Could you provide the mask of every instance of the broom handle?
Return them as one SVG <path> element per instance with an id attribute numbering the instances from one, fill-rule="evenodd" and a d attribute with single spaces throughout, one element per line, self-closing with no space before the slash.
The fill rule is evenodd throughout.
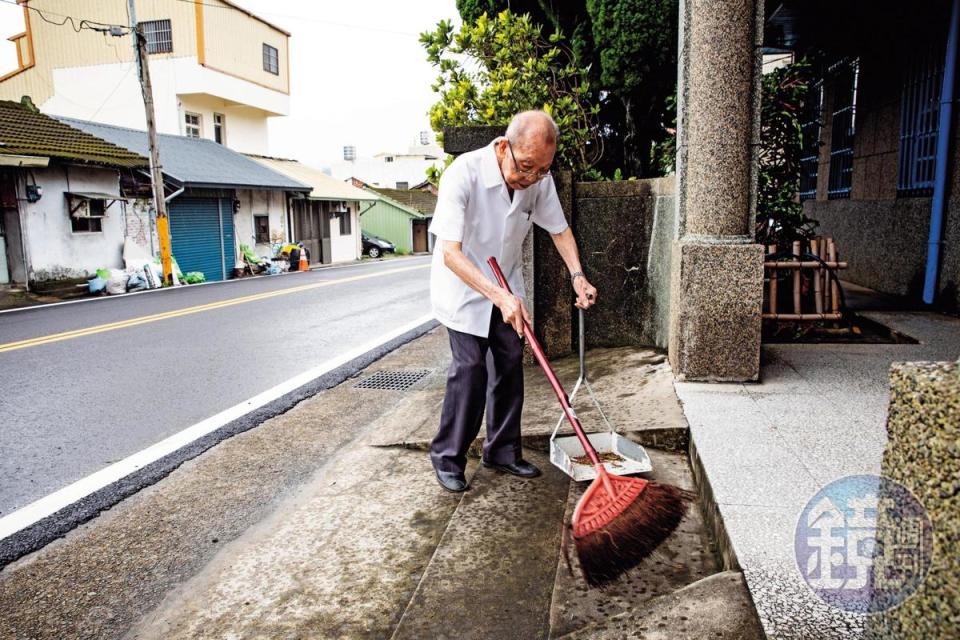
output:
<path id="1" fill-rule="evenodd" d="M 522 318 L 523 333 L 530 345 L 536 360 L 543 370 L 555 393 L 577 437 L 594 466 L 602 464 L 595 449 L 589 441 L 554 371 L 528 323 Z M 487 261 L 501 287 L 512 294 L 511 290 L 495 258 L 491 256 Z"/>

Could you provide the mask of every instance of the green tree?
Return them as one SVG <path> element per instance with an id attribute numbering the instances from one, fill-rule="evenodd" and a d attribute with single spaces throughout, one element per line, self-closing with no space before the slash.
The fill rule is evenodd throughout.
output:
<path id="1" fill-rule="evenodd" d="M 810 96 L 809 85 L 810 66 L 805 62 L 798 62 L 765 74 L 762 78 L 761 135 L 758 156 L 758 182 L 756 228 L 756 241 L 765 245 L 777 243 L 782 247 L 787 246 L 794 240 L 812 237 L 816 231 L 817 221 L 804 215 L 802 203 L 798 200 L 800 165 L 803 143 L 800 118 L 804 111 L 806 99 Z"/>
<path id="2" fill-rule="evenodd" d="M 547 35 L 559 35 L 572 52 L 576 65 L 588 69 L 592 102 L 598 106 L 599 131 L 603 141 L 604 155 L 596 166 L 600 173 L 611 175 L 616 168 L 624 167 L 628 175 L 647 176 L 661 174 L 663 142 L 673 136 L 669 129 L 676 115 L 670 97 L 675 94 L 677 51 L 677 0 L 574 0 L 562 2 L 550 0 L 458 0 L 457 5 L 463 21 L 470 22 L 483 13 L 510 8 L 515 13 L 529 14 L 534 22 L 543 25 Z"/>
<path id="3" fill-rule="evenodd" d="M 585 71 L 573 64 L 570 52 L 560 44 L 561 38 L 555 34 L 548 39 L 542 35 L 540 26 L 533 23 L 530 17 L 503 11 L 493 18 L 484 13 L 471 22 L 465 22 L 456 34 L 449 21 L 442 21 L 434 31 L 421 34 L 421 41 L 427 52 L 428 60 L 440 70 L 433 90 L 441 95 L 430 111 L 431 126 L 438 132 L 446 127 L 468 125 L 506 125 L 516 112 L 531 109 L 543 109 L 552 115 L 561 131 L 555 164 L 573 169 L 577 175 L 583 174 L 601 154 L 596 140 L 595 109 L 589 105 L 589 85 Z"/>

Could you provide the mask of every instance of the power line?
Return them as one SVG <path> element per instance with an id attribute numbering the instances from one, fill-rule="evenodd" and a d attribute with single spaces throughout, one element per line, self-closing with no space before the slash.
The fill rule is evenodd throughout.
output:
<path id="1" fill-rule="evenodd" d="M 270 12 L 263 12 L 263 15 L 279 18 L 284 18 L 292 20 L 309 22 L 359 30 L 373 31 L 420 38 L 418 33 L 407 32 L 383 28 L 338 22 L 303 16 L 285 14 L 281 14 Z M 197 2 L 194 0 L 177 0 L 193 5 L 198 4 L 205 7 L 220 9 L 232 10 L 248 16 L 257 16 L 254 12 L 229 4 L 220 5 L 201 2 Z"/>
<path id="2" fill-rule="evenodd" d="M 84 29 L 101 32 L 111 32 L 111 30 L 118 30 L 117 36 L 129 34 L 129 27 L 125 25 L 120 25 L 112 24 L 86 19 L 82 19 L 49 11 L 43 11 L 27 4 L 20 4 L 15 0 L 0 0 L 0 2 L 25 8 L 35 13 L 44 21 L 55 26 L 63 26 L 68 23 L 73 30 L 78 33 Z M 48 18 L 47 15 L 63 18 L 62 22 L 57 22 Z"/>

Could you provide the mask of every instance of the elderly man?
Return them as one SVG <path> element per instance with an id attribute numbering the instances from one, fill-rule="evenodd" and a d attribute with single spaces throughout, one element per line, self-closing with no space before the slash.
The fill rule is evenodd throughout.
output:
<path id="1" fill-rule="evenodd" d="M 468 487 L 464 476 L 467 450 L 479 431 L 486 405 L 487 429 L 481 463 L 504 472 L 528 478 L 541 474 L 537 468 L 521 458 L 520 422 L 523 402 L 522 321 L 529 321 L 521 273 L 521 246 L 533 223 L 548 231 L 569 271 L 579 307 L 586 308 L 594 303 L 597 291 L 582 274 L 576 242 L 562 212 L 550 170 L 556 149 L 558 129 L 551 117 L 542 111 L 529 111 L 515 115 L 505 134 L 484 148 L 460 156 L 444 171 L 430 231 L 438 238 L 431 271 L 431 301 L 436 318 L 447 327 L 452 355 L 438 433 L 431 443 L 431 459 L 442 488 L 458 493 Z M 486 262 L 490 256 L 496 257 L 515 296 L 498 287 Z"/>

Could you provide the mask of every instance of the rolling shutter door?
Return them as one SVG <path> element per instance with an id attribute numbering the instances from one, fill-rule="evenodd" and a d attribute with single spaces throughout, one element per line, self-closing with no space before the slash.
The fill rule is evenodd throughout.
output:
<path id="1" fill-rule="evenodd" d="M 178 198 L 171 202 L 169 208 L 172 249 L 182 272 L 198 271 L 203 273 L 207 281 L 223 280 L 231 274 L 234 263 L 234 233 L 231 201 L 225 198 Z"/>

